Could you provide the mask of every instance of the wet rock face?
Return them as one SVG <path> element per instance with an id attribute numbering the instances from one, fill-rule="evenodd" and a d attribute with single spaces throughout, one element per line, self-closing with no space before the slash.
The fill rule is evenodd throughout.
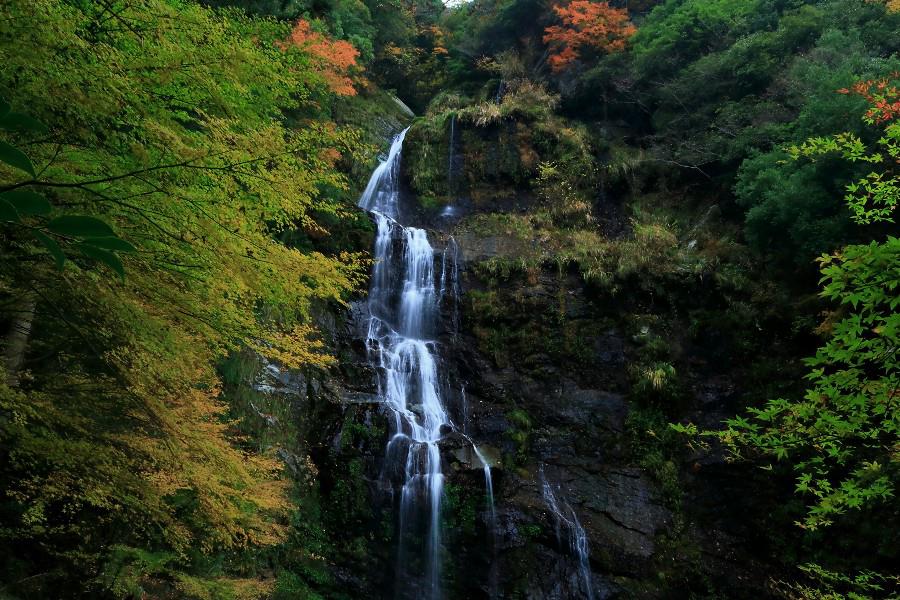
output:
<path id="1" fill-rule="evenodd" d="M 640 561 L 652 557 L 655 549 L 654 538 L 671 523 L 671 514 L 663 505 L 655 486 L 640 470 L 626 467 L 619 469 L 611 469 L 600 474 L 577 478 L 572 482 L 577 496 L 587 498 L 584 505 L 590 517 L 586 525 L 594 538 L 600 542 L 600 548 L 611 548 L 610 559 L 617 571 L 626 573 L 632 572 Z"/>
<path id="2" fill-rule="evenodd" d="M 448 406 L 456 428 L 445 431 L 440 447 L 447 488 L 444 512 L 444 598 L 676 598 L 696 584 L 665 580 L 660 574 L 707 563 L 714 579 L 737 582 L 741 589 L 760 590 L 762 581 L 754 566 L 738 569 L 729 564 L 753 565 L 742 550 L 748 532 L 727 526 L 735 517 L 717 504 L 723 493 L 738 494 L 741 487 L 721 473 L 703 472 L 685 477 L 685 508 L 676 511 L 666 499 L 657 476 L 641 467 L 634 453 L 626 372 L 632 351 L 629 339 L 588 300 L 585 292 L 570 279 L 551 274 L 509 290 L 544 311 L 558 308 L 561 293 L 566 294 L 565 319 L 581 323 L 578 349 L 589 358 L 574 362 L 558 347 L 525 343 L 503 362 L 482 351 L 482 341 L 474 334 L 465 292 L 482 285 L 461 260 L 462 317 L 458 333 L 445 326 L 439 338 Z M 389 535 L 394 503 L 383 464 L 390 416 L 378 400 L 377 374 L 366 358 L 365 330 L 359 323 L 367 318 L 365 304 L 353 304 L 345 322 L 336 324 L 342 354 L 341 375 L 328 383 L 309 383 L 335 414 L 327 444 L 313 457 L 330 487 L 349 477 L 347 465 L 358 459 L 368 516 L 354 520 L 357 538 L 368 539 L 369 560 L 366 566 L 340 563 L 341 579 L 351 588 L 370 597 L 393 598 L 392 565 L 395 549 Z M 588 541 L 591 596 L 587 592 L 581 564 L 572 544 L 570 527 L 556 519 L 542 492 L 541 472 L 556 488 L 559 499 L 576 515 Z M 726 411 L 735 385 L 725 377 L 707 379 L 698 385 L 697 410 Z M 473 440 L 491 461 L 496 510 L 493 520 L 486 506 L 483 465 L 472 452 Z M 543 326 L 536 312 L 519 317 L 513 327 L 527 335 L 530 328 Z M 360 436 L 365 430 L 378 432 L 373 436 Z M 738 592 L 732 598 L 755 597 Z"/>
<path id="3" fill-rule="evenodd" d="M 746 487 L 721 469 L 721 456 L 645 459 L 637 445 L 641 438 L 657 434 L 636 420 L 629 371 L 635 364 L 636 345 L 615 306 L 594 296 L 578 274 L 561 269 L 540 269 L 493 286 L 474 268 L 478 262 L 518 255 L 533 243 L 514 236 L 481 235 L 455 227 L 463 215 L 441 216 L 416 204 L 407 191 L 401 199 L 406 224 L 429 227 L 436 249 L 435 272 L 442 270 L 441 254 L 453 235 L 462 298 L 442 304 L 437 339 L 443 380 L 442 391 L 452 423 L 443 432 L 439 446 L 446 485 L 443 513 L 443 586 L 445 598 L 501 598 L 568 599 L 704 597 L 707 579 L 734 598 L 761 598 L 764 569 L 749 559 L 743 548 L 751 532 L 733 524 L 742 518 L 727 509 Z M 366 342 L 368 307 L 363 298 L 331 326 L 341 358 L 340 372 L 326 382 L 304 382 L 323 414 L 318 432 L 321 441 L 313 456 L 322 476 L 324 500 L 331 501 L 346 481 L 356 481 L 367 496 L 340 522 L 348 539 L 365 540 L 366 562 L 349 555 L 338 560 L 336 570 L 351 596 L 392 598 L 396 540 L 390 539 L 397 498 L 392 494 L 384 459 L 391 415 L 378 400 L 378 374 L 368 361 Z M 729 413 L 738 386 L 728 375 L 714 373 L 692 382 L 693 421 L 710 424 Z M 495 511 L 487 505 L 483 464 L 472 450 L 473 441 L 491 464 Z M 600 219 L 610 236 L 625 235 L 624 217 L 611 208 Z M 499 209 L 499 201 L 489 202 L 458 201 L 461 213 Z M 580 531 L 585 536 L 587 557 L 580 556 L 574 541 Z M 557 508 L 550 506 L 544 487 L 548 482 L 554 491 Z"/>
<path id="4" fill-rule="evenodd" d="M 486 236 L 480 236 L 470 232 L 464 232 L 457 238 L 463 253 L 463 259 L 470 263 L 505 256 L 512 256 L 522 252 L 526 245 L 523 241 L 513 237 L 496 235 Z"/>
<path id="5" fill-rule="evenodd" d="M 716 505 L 730 493 L 747 487 L 732 474 L 728 482 L 716 481 L 722 473 L 695 472 L 689 456 L 681 473 L 683 501 L 674 507 L 657 474 L 646 470 L 635 453 L 627 370 L 632 361 L 633 343 L 590 297 L 581 283 L 567 276 L 542 273 L 534 280 L 514 280 L 498 302 L 507 321 L 493 320 L 493 328 L 509 330 L 505 357 L 484 353 L 484 342 L 472 328 L 482 324 L 471 316 L 472 304 L 463 299 L 463 328 L 454 350 L 455 372 L 465 380 L 471 417 L 469 434 L 477 441 L 499 449 L 502 455 L 495 484 L 497 500 L 496 554 L 490 565 L 474 565 L 481 581 L 493 575 L 502 594 L 494 597 L 588 598 L 564 523 L 560 532 L 541 490 L 540 471 L 558 487 L 560 499 L 572 508 L 589 539 L 592 598 L 679 598 L 708 584 L 693 580 L 711 580 L 720 589 L 731 589 L 732 597 L 764 597 L 764 570 L 744 550 L 748 533 L 723 523 L 741 518 Z M 697 381 L 695 415 L 718 419 L 727 414 L 735 394 L 735 384 L 728 377 L 716 375 Z M 461 254 L 473 262 L 503 255 L 517 242 L 459 237 Z M 559 315 L 564 322 L 577 323 L 577 360 L 542 330 L 547 315 Z M 464 291 L 484 289 L 468 263 L 462 263 Z M 679 578 L 668 575 L 683 568 L 693 574 Z M 724 558 L 750 567 L 728 567 Z M 469 478 L 469 485 L 479 485 L 478 478 Z M 483 597 L 468 589 L 468 597 Z"/>
<path id="6" fill-rule="evenodd" d="M 541 491 L 539 469 L 544 471 L 546 479 L 558 487 L 559 501 L 567 503 L 576 514 L 588 537 L 596 597 L 614 597 L 620 587 L 612 582 L 612 577 L 639 578 L 651 574 L 656 538 L 672 523 L 672 514 L 663 504 L 656 484 L 636 467 L 623 466 L 623 453 L 617 438 L 623 435 L 627 407 L 622 395 L 597 390 L 583 389 L 569 383 L 560 387 L 556 393 L 529 397 L 529 406 L 535 407 L 535 421 L 542 424 L 534 433 L 531 448 L 522 466 L 505 469 L 498 502 L 501 526 L 497 532 L 499 547 L 511 553 L 510 562 L 521 561 L 523 552 L 534 553 L 553 564 L 550 571 L 532 581 L 529 597 L 580 598 L 584 594 L 569 580 L 577 580 L 577 563 L 567 540 L 566 524 L 558 525 Z M 539 532 L 532 543 L 523 532 L 533 532 L 536 526 Z"/>

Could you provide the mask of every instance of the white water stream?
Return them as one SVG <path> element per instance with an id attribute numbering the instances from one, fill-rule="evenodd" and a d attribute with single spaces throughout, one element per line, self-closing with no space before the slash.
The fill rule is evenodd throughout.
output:
<path id="1" fill-rule="evenodd" d="M 435 253 L 425 230 L 400 224 L 400 162 L 406 129 L 394 139 L 387 157 L 374 171 L 359 201 L 359 206 L 373 214 L 377 229 L 374 251 L 374 264 L 368 302 L 369 312 L 367 343 L 372 364 L 379 369 L 379 399 L 391 410 L 394 428 L 387 446 L 385 468 L 399 488 L 397 579 L 397 597 L 438 599 L 441 594 L 441 509 L 444 481 L 439 443 L 445 433 L 455 428 L 466 438 L 468 411 L 464 388 L 460 388 L 462 407 L 462 428 L 453 426 L 441 393 L 440 363 L 435 336 L 439 328 L 441 303 L 452 302 L 449 328 L 455 337 L 459 327 L 459 247 L 451 236 L 442 254 L 440 274 L 435 274 Z M 492 539 L 496 536 L 496 514 L 491 466 L 482 452 L 469 440 L 484 472 L 489 523 Z"/>
<path id="2" fill-rule="evenodd" d="M 372 362 L 380 369 L 379 395 L 394 415 L 393 434 L 388 444 L 386 461 L 398 471 L 402 469 L 399 510 L 397 586 L 410 586 L 408 590 L 398 590 L 398 596 L 440 598 L 441 537 L 440 516 L 444 479 L 438 442 L 451 423 L 441 397 L 436 344 L 432 339 L 439 316 L 439 294 L 436 288 L 434 252 L 424 229 L 399 225 L 399 167 L 405 130 L 395 138 L 386 159 L 375 169 L 358 205 L 370 212 L 376 220 L 375 263 L 369 297 L 370 319 L 367 340 Z M 418 524 L 424 523 L 427 529 L 424 547 L 415 549 L 418 555 L 410 555 L 405 542 Z M 417 565 L 424 565 L 423 577 L 415 573 Z M 448 284 L 446 271 L 440 283 L 444 286 Z M 394 258 L 395 248 L 403 255 Z"/>
<path id="3" fill-rule="evenodd" d="M 579 574 L 585 597 L 589 600 L 593 600 L 593 584 L 589 561 L 589 551 L 587 535 L 574 510 L 568 503 L 557 498 L 558 487 L 547 481 L 542 465 L 539 473 L 541 482 L 543 498 L 554 517 L 557 541 L 562 546 L 563 525 L 565 527 L 569 548 L 578 560 Z"/>

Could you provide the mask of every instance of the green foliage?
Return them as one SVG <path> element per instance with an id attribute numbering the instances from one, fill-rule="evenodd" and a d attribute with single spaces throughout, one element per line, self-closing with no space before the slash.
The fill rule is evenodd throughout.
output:
<path id="1" fill-rule="evenodd" d="M 139 596 L 143 593 L 141 584 L 146 578 L 168 572 L 177 558 L 174 554 L 165 552 L 153 552 L 142 549 L 116 545 L 111 548 L 109 560 L 100 575 L 101 582 L 114 596 L 123 598 Z"/>
<path id="2" fill-rule="evenodd" d="M 516 445 L 516 453 L 515 460 L 516 464 L 523 465 L 527 457 L 533 425 L 531 418 L 527 412 L 522 409 L 517 408 L 506 413 L 506 417 L 512 426 L 506 432 L 506 436 Z"/>
<path id="3" fill-rule="evenodd" d="M 363 62 L 370 62 L 374 56 L 373 41 L 376 34 L 369 6 L 360 0 L 327 0 L 320 2 L 309 0 L 207 0 L 206 4 L 216 7 L 236 7 L 251 15 L 276 17 L 277 19 L 294 21 L 300 18 L 312 19 L 317 29 L 339 39 L 349 41 L 359 51 Z"/>
<path id="4" fill-rule="evenodd" d="M 541 536 L 542 532 L 540 525 L 536 524 L 525 524 L 520 529 L 520 533 L 528 540 L 532 541 L 537 539 Z"/>
<path id="5" fill-rule="evenodd" d="M 807 362 L 809 389 L 803 400 L 771 400 L 764 408 L 751 410 L 752 421 L 738 416 L 719 437 L 736 450 L 745 447 L 780 460 L 789 460 L 798 474 L 797 491 L 812 500 L 802 526 L 814 529 L 832 524 L 837 516 L 893 497 L 898 471 L 897 457 L 889 449 L 900 443 L 897 390 L 900 380 L 900 369 L 895 350 L 900 339 L 900 239 L 890 236 L 883 242 L 847 246 L 835 254 L 820 257 L 822 296 L 840 307 L 821 328 L 829 339 Z M 857 221 L 864 224 L 890 220 L 900 192 L 900 179 L 890 170 L 870 173 L 862 182 L 848 184 L 845 201 Z M 848 134 L 827 138 L 813 138 L 790 150 L 795 158 L 839 152 L 849 162 L 880 164 L 898 154 L 896 122 L 888 122 L 878 143 L 884 152 L 868 153 L 859 138 Z"/>
<path id="6" fill-rule="evenodd" d="M 543 161 L 538 168 L 537 189 L 538 193 L 547 205 L 551 214 L 558 223 L 565 224 L 579 224 L 588 223 L 592 220 L 590 203 L 576 187 L 571 178 L 564 175 L 556 164 Z"/>
<path id="7" fill-rule="evenodd" d="M 476 528 L 477 516 L 483 503 L 483 497 L 471 488 L 452 484 L 447 484 L 444 489 L 446 510 L 443 514 L 445 530 L 454 532 L 456 534 L 471 538 L 476 535 Z"/>
<path id="8" fill-rule="evenodd" d="M 773 2 L 758 1 L 736 3 L 725 0 L 669 0 L 654 9 L 640 25 L 632 41 L 634 54 L 640 67 L 659 73 L 680 65 L 677 61 L 690 62 L 697 59 L 710 49 L 721 49 L 752 27 L 755 22 L 771 19 Z"/>
<path id="9" fill-rule="evenodd" d="M 351 207 L 344 203 L 347 182 L 337 167 L 342 156 L 351 160 L 358 136 L 324 119 L 334 99 L 327 83 L 302 52 L 282 52 L 274 43 L 285 37 L 291 25 L 165 0 L 104 4 L 45 1 L 5 3 L 2 10 L 0 93 L 10 102 L 0 107 L 5 144 L 0 172 L 0 212 L 3 241 L 0 268 L 0 324 L 7 367 L 0 385 L 0 477 L 4 490 L 1 576 L 7 592 L 37 599 L 51 589 L 68 589 L 96 597 L 133 597 L 154 594 L 188 598 L 260 598 L 271 585 L 253 561 L 289 539 L 290 482 L 276 453 L 285 432 L 248 443 L 245 432 L 261 430 L 251 395 L 226 406 L 215 364 L 233 351 L 250 346 L 288 366 L 323 366 L 333 363 L 311 322 L 314 308 L 341 302 L 360 280 L 359 261 L 336 246 L 330 255 L 282 244 L 296 229 L 323 239 L 328 233 L 320 219 L 340 228 Z M 285 422 L 291 419 L 274 402 L 256 406 Z M 92 267 L 98 263 L 125 278 L 123 284 Z"/>
<path id="10" fill-rule="evenodd" d="M 384 88 L 395 90 L 399 97 L 417 111 L 422 112 L 428 105 L 430 100 L 443 89 L 455 62 L 447 48 L 447 32 L 438 22 L 444 7 L 438 0 L 392 0 L 384 2 L 371 2 L 370 7 L 374 22 L 378 24 L 374 45 L 374 58 L 369 72 Z"/>
<path id="11" fill-rule="evenodd" d="M 788 73 L 797 91 L 788 102 L 798 106 L 798 114 L 792 125 L 771 141 L 793 141 L 785 148 L 752 154 L 740 167 L 735 192 L 739 203 L 746 208 L 746 232 L 753 246 L 762 252 L 799 265 L 809 264 L 813 258 L 853 239 L 852 223 L 839 196 L 840 189 L 859 179 L 866 185 L 866 166 L 861 157 L 853 162 L 840 160 L 826 155 L 825 148 L 813 140 L 825 141 L 825 137 L 815 137 L 804 143 L 809 136 L 819 136 L 848 126 L 846 115 L 861 110 L 861 100 L 848 95 L 836 94 L 835 90 L 873 73 L 894 68 L 895 62 L 870 56 L 876 51 L 863 43 L 863 34 L 857 30 L 846 31 L 827 30 L 809 55 L 795 60 Z M 862 144 L 861 136 L 869 136 L 861 124 L 851 123 L 852 130 L 842 140 L 848 144 Z M 789 159 L 802 153 L 815 152 L 821 159 L 799 163 Z"/>
<path id="12" fill-rule="evenodd" d="M 342 442 L 326 460 L 335 477 L 319 490 L 316 469 L 303 449 L 309 434 L 287 399 L 251 389 L 263 359 L 306 369 L 335 364 L 312 323 L 360 284 L 363 261 L 344 251 L 369 247 L 372 224 L 350 206 L 355 193 L 344 174 L 363 182 L 371 149 L 406 118 L 381 119 L 395 102 L 359 76 L 357 99 L 336 98 L 310 55 L 277 47 L 298 17 L 360 49 L 369 77 L 425 112 L 408 134 L 403 168 L 426 211 L 463 196 L 476 208 L 503 207 L 508 213 L 467 217 L 459 232 L 490 239 L 489 259 L 471 266 L 487 289 L 467 293 L 465 317 L 482 351 L 539 379 L 547 362 L 594 365 L 593 331 L 614 321 L 632 334 L 620 383 L 634 401 L 627 423 L 631 459 L 655 479 L 669 508 L 680 511 L 682 494 L 676 433 L 700 434 L 694 425 L 664 426 L 691 398 L 698 365 L 713 357 L 754 387 L 746 397 L 791 388 L 780 341 L 806 329 L 814 307 L 792 323 L 785 291 L 762 279 L 742 238 L 767 262 L 802 270 L 821 254 L 823 301 L 837 304 L 819 330 L 828 340 L 808 363 L 805 398 L 767 402 L 715 434 L 734 454 L 794 470 L 797 492 L 808 504 L 800 523 L 816 535 L 865 515 L 889 516 L 898 480 L 897 364 L 900 241 L 883 233 L 895 220 L 900 129 L 894 122 L 879 130 L 846 119 L 865 105 L 859 93 L 834 94 L 854 81 L 898 69 L 900 16 L 883 2 L 860 0 L 652 0 L 627 3 L 639 30 L 624 53 L 603 59 L 581 77 L 549 73 L 541 37 L 552 7 L 536 0 L 476 0 L 446 8 L 435 0 L 210 0 L 215 9 L 179 0 L 88 2 L 6 2 L 0 39 L 0 178 L 0 321 L 8 367 L 0 387 L 0 506 L 3 591 L 34 598 L 52 587 L 111 597 L 258 598 L 341 597 L 329 572 L 333 560 L 368 568 L 386 534 L 374 533 L 364 458 L 384 433 L 354 409 L 343 410 Z M 865 570 L 853 576 L 807 564 L 806 582 L 783 584 L 789 598 L 865 598 L 897 582 Z M 448 484 L 450 526 L 472 536 L 483 497 Z M 536 423 L 521 408 L 506 411 L 515 464 L 526 464 Z M 449 182 L 449 129 L 456 118 L 459 179 Z M 361 134 L 330 121 L 367 123 Z M 522 535 L 535 540 L 542 532 L 530 525 Z M 14 333 L 32 331 L 23 344 Z"/>
<path id="13" fill-rule="evenodd" d="M 561 81 L 565 101 L 581 112 L 596 114 L 609 122 L 619 117 L 648 132 L 636 167 L 647 178 L 660 176 L 690 181 L 711 177 L 734 187 L 736 199 L 744 212 L 746 236 L 752 247 L 778 266 L 809 271 L 815 256 L 856 239 L 852 224 L 834 191 L 867 176 L 859 165 L 827 160 L 801 164 L 788 160 L 781 147 L 846 128 L 848 117 L 863 105 L 858 97 L 833 93 L 857 80 L 897 70 L 897 36 L 890 34 L 900 26 L 900 14 L 885 11 L 884 3 L 861 0 L 832 0 L 825 2 L 766 0 L 739 3 L 709 0 L 671 1 L 659 5 L 639 25 L 630 50 L 620 57 L 609 58 L 577 82 Z M 851 123 L 852 135 L 864 134 L 862 126 Z M 867 182 L 876 194 L 879 182 Z M 643 111 L 630 110 L 638 102 Z"/>
<path id="14" fill-rule="evenodd" d="M 677 389 L 677 374 L 674 366 L 666 362 L 655 362 L 638 369 L 636 382 L 633 388 L 633 394 L 638 397 L 649 398 L 660 397 L 664 399 L 675 394 Z"/>
<path id="15" fill-rule="evenodd" d="M 814 358 L 807 359 L 809 390 L 803 400 L 772 400 L 765 408 L 749 410 L 753 420 L 738 417 L 728 422 L 729 428 L 718 436 L 737 451 L 744 447 L 779 460 L 789 460 L 798 474 L 797 492 L 809 498 L 811 505 L 802 525 L 813 529 L 831 524 L 838 515 L 893 497 L 898 466 L 889 449 L 900 441 L 899 406 L 895 391 L 900 383 L 900 366 L 893 350 L 900 339 L 900 320 L 896 309 L 900 304 L 896 291 L 900 285 L 900 240 L 889 236 L 886 242 L 845 247 L 838 255 L 822 257 L 823 296 L 838 303 L 842 308 L 826 326 L 830 337 Z"/>
<path id="16" fill-rule="evenodd" d="M 630 438 L 632 454 L 638 465 L 650 475 L 659 487 L 666 506 L 676 512 L 681 510 L 684 491 L 680 482 L 677 464 L 680 451 L 679 438 L 669 426 L 663 412 L 656 408 L 635 406 L 629 413 L 626 422 L 627 431 Z"/>
<path id="17" fill-rule="evenodd" d="M 469 106 L 459 111 L 460 119 L 471 123 L 478 127 L 485 127 L 499 123 L 505 120 L 512 119 L 528 122 L 541 121 L 550 118 L 559 102 L 559 97 L 549 92 L 544 84 L 521 78 L 504 82 L 504 94 L 498 104 L 493 98 Z"/>
<path id="18" fill-rule="evenodd" d="M 312 591 L 303 578 L 289 571 L 284 570 L 279 573 L 271 599 L 272 600 L 293 600 L 299 598 L 306 600 L 319 600 L 323 597 Z"/>
<path id="19" fill-rule="evenodd" d="M 854 93 L 835 94 L 860 79 L 897 70 L 899 16 L 881 3 L 861 0 L 728 2 L 720 0 L 669 0 L 635 22 L 639 30 L 623 55 L 606 58 L 582 77 L 549 77 L 538 46 L 527 48 L 529 25 L 517 20 L 524 15 L 539 24 L 548 11 L 528 2 L 476 2 L 453 11 L 446 21 L 456 42 L 481 57 L 461 88 L 472 101 L 453 100 L 434 108 L 458 113 L 470 132 L 479 132 L 464 153 L 476 163 L 467 180 L 470 192 L 492 179 L 487 169 L 506 162 L 486 141 L 489 133 L 527 122 L 528 136 L 517 135 L 514 144 L 534 150 L 532 166 L 504 187 L 535 192 L 540 202 L 518 203 L 505 215 L 467 219 L 464 230 L 489 240 L 491 256 L 473 268 L 488 290 L 470 293 L 472 323 L 481 348 L 511 366 L 526 337 L 519 329 L 544 327 L 560 340 L 566 327 L 551 327 L 550 308 L 528 300 L 545 291 L 547 272 L 580 273 L 593 308 L 663 315 L 628 347 L 631 396 L 642 409 L 661 413 L 653 424 L 635 426 L 642 447 L 634 449 L 635 460 L 653 474 L 670 500 L 679 497 L 679 470 L 670 450 L 655 446 L 657 438 L 677 439 L 664 421 L 696 405 L 697 373 L 724 372 L 743 382 L 743 399 L 762 399 L 796 390 L 790 379 L 796 368 L 786 348 L 799 344 L 820 305 L 803 296 L 812 283 L 806 275 L 817 256 L 845 247 L 822 266 L 827 300 L 840 297 L 843 306 L 828 316 L 820 332 L 835 337 L 809 364 L 808 398 L 769 406 L 732 423 L 727 444 L 776 461 L 780 447 L 782 466 L 813 477 L 800 483 L 810 511 L 801 519 L 809 529 L 832 521 L 851 530 L 864 510 L 866 526 L 836 535 L 878 548 L 878 561 L 895 555 L 869 526 L 891 512 L 897 473 L 893 353 L 897 258 L 894 239 L 870 245 L 895 219 L 897 138 L 894 128 L 877 131 L 848 119 L 866 104 Z M 492 96 L 499 79 L 543 81 L 550 93 L 559 92 L 562 110 L 529 97 L 513 116 L 506 112 L 506 95 Z M 626 208 L 627 231 L 609 234 L 598 226 L 604 207 L 621 202 Z M 515 21 L 522 43 L 505 39 Z M 769 280 L 759 263 L 779 267 L 772 270 L 779 282 Z M 498 56 L 510 48 L 516 60 Z M 837 541 L 815 558 L 828 555 Z M 591 118 L 597 126 L 578 126 Z"/>
<path id="20" fill-rule="evenodd" d="M 806 575 L 811 583 L 781 583 L 778 590 L 788 597 L 800 600 L 871 600 L 882 597 L 891 598 L 897 598 L 896 593 L 891 592 L 892 588 L 896 589 L 900 581 L 897 577 L 889 577 L 870 571 L 864 571 L 851 576 L 825 569 L 819 565 L 810 563 L 798 566 L 800 570 Z"/>
<path id="21" fill-rule="evenodd" d="M 803 265 L 808 263 L 815 257 L 837 245 L 848 238 L 851 224 L 845 209 L 836 193 L 840 184 L 828 179 L 827 174 L 838 175 L 844 170 L 833 161 L 799 165 L 791 164 L 787 155 L 782 152 L 773 152 L 750 158 L 742 164 L 739 173 L 739 180 L 735 190 L 738 200 L 748 208 L 746 215 L 746 234 L 752 247 L 778 258 Z"/>
<path id="22" fill-rule="evenodd" d="M 438 115 L 419 118 L 414 121 L 405 139 L 404 146 L 405 150 L 404 159 L 411 187 L 421 198 L 434 198 L 436 204 L 449 197 L 448 167 L 449 161 L 449 137 L 450 121 L 454 114 L 449 112 Z"/>
<path id="23" fill-rule="evenodd" d="M 112 229 L 102 220 L 88 216 L 67 214 L 35 222 L 35 217 L 48 217 L 53 211 L 53 207 L 44 195 L 33 190 L 23 188 L 18 183 L 0 192 L 0 221 L 15 224 L 37 239 L 52 256 L 58 269 L 62 269 L 65 262 L 65 254 L 60 242 L 77 242 L 71 246 L 86 257 L 105 264 L 123 278 L 125 274 L 123 264 L 113 251 L 135 252 L 134 246 L 116 236 Z M 47 127 L 39 121 L 23 113 L 10 112 L 8 104 L 0 99 L 0 130 L 11 132 L 47 133 Z M 28 172 L 34 179 L 37 175 L 27 155 L 11 144 L 0 142 L 0 159 L 12 166 Z M 30 222 L 23 223 L 23 218 Z"/>
<path id="24" fill-rule="evenodd" d="M 830 137 L 811 138 L 799 146 L 792 146 L 788 150 L 792 158 L 821 156 L 834 153 L 853 163 L 860 162 L 875 165 L 889 164 L 900 159 L 900 123 L 894 122 L 888 124 L 884 131 L 884 135 L 878 139 L 877 144 L 880 148 L 870 153 L 861 139 L 850 133 L 840 134 Z M 900 200 L 900 186 L 894 173 L 871 172 L 856 181 L 847 184 L 844 202 L 850 208 L 854 222 L 864 225 L 881 222 L 894 222 L 892 215 Z"/>
<path id="25" fill-rule="evenodd" d="M 560 219 L 583 220 L 589 210 L 587 198 L 594 194 L 597 178 L 591 141 L 586 129 L 553 114 L 560 99 L 539 82 L 520 78 L 505 83 L 505 93 L 499 103 L 494 100 L 473 101 L 457 94 L 436 98 L 425 117 L 416 120 L 406 138 L 405 151 L 406 168 L 413 190 L 421 197 L 439 206 L 457 196 L 468 197 L 478 204 L 507 200 L 519 190 L 545 188 L 545 196 L 554 194 L 553 184 L 576 185 L 581 198 L 571 206 L 559 200 L 547 203 L 558 208 Z M 465 157 L 459 163 L 451 191 L 448 171 L 451 122 L 455 132 L 455 152 Z M 554 172 L 543 180 L 536 178 L 541 161 L 553 166 Z"/>
<path id="26" fill-rule="evenodd" d="M 896 391 L 900 385 L 900 370 L 896 350 L 900 341 L 900 239 L 888 235 L 883 242 L 850 245 L 820 258 L 822 297 L 836 306 L 819 329 L 826 339 L 813 357 L 807 359 L 807 392 L 802 398 L 769 400 L 762 408 L 750 408 L 747 415 L 728 420 L 726 430 L 702 433 L 722 441 L 735 458 L 753 458 L 786 466 L 796 474 L 795 491 L 808 505 L 797 525 L 811 531 L 860 521 L 894 499 L 900 473 L 896 449 L 900 443 L 900 405 Z M 853 577 L 812 565 L 805 569 L 817 583 L 787 585 L 800 598 L 866 598 L 892 577 L 865 573 Z M 863 184 L 850 184 L 846 201 L 857 221 L 866 224 L 890 219 L 900 182 L 889 165 L 886 172 L 875 172 L 866 178 L 884 187 L 868 195 Z M 828 138 L 815 138 L 790 150 L 795 157 L 840 152 L 846 160 L 878 164 L 884 160 L 880 154 L 867 154 L 862 143 L 849 134 Z M 879 142 L 891 155 L 894 136 L 889 133 Z M 696 435 L 696 427 L 678 426 L 675 430 Z"/>

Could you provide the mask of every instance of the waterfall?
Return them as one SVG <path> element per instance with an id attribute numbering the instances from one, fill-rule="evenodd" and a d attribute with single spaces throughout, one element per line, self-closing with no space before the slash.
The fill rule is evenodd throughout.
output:
<path id="1" fill-rule="evenodd" d="M 488 593 L 491 600 L 499 597 L 499 584 L 498 537 L 497 518 L 493 490 L 491 467 L 489 463 L 478 447 L 473 444 L 472 446 L 476 456 L 482 464 L 485 478 L 486 497 L 489 519 L 488 525 L 490 530 L 492 559 L 490 569 L 488 576 Z"/>
<path id="2" fill-rule="evenodd" d="M 593 587 L 589 559 L 589 551 L 587 535 L 575 512 L 569 504 L 563 501 L 561 505 L 554 491 L 554 487 L 545 477 L 543 466 L 542 464 L 539 471 L 543 497 L 554 517 L 557 541 L 562 546 L 562 525 L 566 526 L 568 537 L 568 544 L 574 556 L 578 559 L 579 567 L 579 573 L 587 600 L 593 600 Z"/>
<path id="3" fill-rule="evenodd" d="M 490 518 L 490 527 L 493 535 L 496 531 L 496 512 L 494 500 L 492 478 L 490 465 L 485 457 L 473 443 L 473 449 L 476 456 L 483 466 L 485 479 L 487 502 Z"/>
<path id="4" fill-rule="evenodd" d="M 450 318 L 453 336 L 456 337 L 459 332 L 459 309 L 460 295 L 459 272 L 459 247 L 454 237 L 450 236 L 442 254 L 441 269 L 440 300 L 442 304 L 445 300 L 445 296 L 449 293 L 452 310 Z"/>
<path id="5" fill-rule="evenodd" d="M 453 193 L 453 179 L 455 163 L 456 130 L 455 126 L 456 122 L 456 115 L 452 114 L 450 120 L 450 131 L 448 153 L 448 175 L 447 179 L 448 183 L 448 192 L 451 196 Z"/>
<path id="6" fill-rule="evenodd" d="M 394 140 L 389 150 L 388 156 L 374 170 L 360 199 L 358 205 L 365 210 L 393 218 L 399 214 L 399 179 L 400 155 L 407 128 L 400 133 Z"/>
<path id="7" fill-rule="evenodd" d="M 434 251 L 424 230 L 399 225 L 399 167 L 405 130 L 394 139 L 387 157 L 374 171 L 358 205 L 371 212 L 376 222 L 375 261 L 369 295 L 370 317 L 367 340 L 371 361 L 379 370 L 379 397 L 393 414 L 393 431 L 386 450 L 386 471 L 392 474 L 400 491 L 398 522 L 397 597 L 440 598 L 441 536 L 440 517 L 444 478 L 438 444 L 450 421 L 442 400 L 438 374 L 439 359 L 433 335 L 437 328 L 440 300 L 436 286 Z M 412 549 L 408 546 L 409 539 L 415 540 L 420 528 L 425 534 Z M 412 573 L 419 564 L 425 564 L 425 573 Z M 453 287 L 444 275 L 442 283 Z"/>
<path id="8" fill-rule="evenodd" d="M 468 423 L 469 417 L 468 402 L 464 384 L 460 388 L 460 400 L 461 408 L 460 406 L 461 418 L 461 429 L 464 434 L 468 434 Z"/>

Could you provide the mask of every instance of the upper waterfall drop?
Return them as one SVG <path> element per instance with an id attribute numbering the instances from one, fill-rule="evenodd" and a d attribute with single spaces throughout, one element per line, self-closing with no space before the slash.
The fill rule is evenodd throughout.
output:
<path id="1" fill-rule="evenodd" d="M 385 160 L 380 163 L 373 172 L 359 201 L 358 206 L 369 212 L 375 212 L 394 219 L 399 215 L 399 192 L 400 160 L 402 147 L 408 127 L 398 134 L 394 139 Z"/>

